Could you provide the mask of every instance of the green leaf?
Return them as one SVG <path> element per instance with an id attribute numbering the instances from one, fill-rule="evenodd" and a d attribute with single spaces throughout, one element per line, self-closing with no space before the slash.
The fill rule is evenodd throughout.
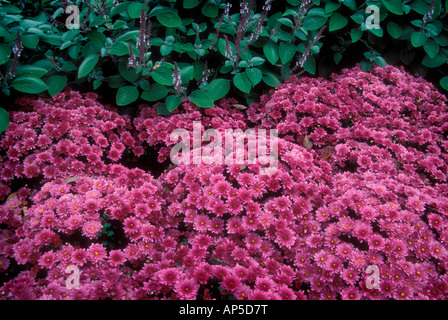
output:
<path id="1" fill-rule="evenodd" d="M 158 115 L 168 115 L 172 114 L 168 111 L 166 104 L 167 103 L 159 103 L 157 106 Z"/>
<path id="2" fill-rule="evenodd" d="M 195 8 L 200 2 L 197 0 L 184 0 L 183 3 L 183 7 L 184 9 L 188 9 Z"/>
<path id="3" fill-rule="evenodd" d="M 119 74 L 126 80 L 130 82 L 133 82 L 137 80 L 139 76 L 134 68 L 128 68 L 128 66 L 127 59 L 124 59 L 119 62 L 118 67 Z"/>
<path id="4" fill-rule="evenodd" d="M 252 85 L 252 84 L 246 73 L 239 73 L 234 76 L 233 81 L 234 85 L 240 90 L 246 93 L 250 93 L 250 92 Z"/>
<path id="5" fill-rule="evenodd" d="M 306 16 L 303 21 L 303 27 L 308 30 L 316 30 L 322 27 L 327 22 L 327 18 L 323 9 L 319 8 L 314 8 L 317 9 L 321 9 L 322 13 L 318 11 L 314 11 L 310 10 Z"/>
<path id="6" fill-rule="evenodd" d="M 448 91 L 448 76 L 446 76 L 440 79 L 440 84 L 442 87 L 444 89 Z"/>
<path id="7" fill-rule="evenodd" d="M 334 12 L 330 18 L 329 23 L 329 31 L 333 31 L 338 30 L 343 28 L 348 24 L 348 20 L 343 16 L 337 12 Z"/>
<path id="8" fill-rule="evenodd" d="M 142 92 L 141 97 L 143 100 L 150 101 L 157 101 L 162 99 L 166 97 L 168 93 L 168 89 L 164 86 L 156 83 L 152 84 L 149 90 L 145 91 Z"/>
<path id="9" fill-rule="evenodd" d="M 372 66 L 373 68 L 373 64 L 371 62 L 365 61 L 361 61 L 361 67 L 363 71 L 368 71 Z"/>
<path id="10" fill-rule="evenodd" d="M 350 33 L 351 39 L 353 43 L 357 42 L 362 36 L 362 32 L 363 33 L 361 29 L 359 28 L 355 28 L 353 29 L 352 29 Z"/>
<path id="11" fill-rule="evenodd" d="M 87 33 L 87 37 L 89 38 L 90 42 L 97 46 L 102 47 L 104 46 L 106 40 L 106 36 L 102 33 L 98 31 L 94 30 L 92 30 Z M 118 40 L 121 38 L 119 37 L 116 39 Z"/>
<path id="12" fill-rule="evenodd" d="M 285 42 L 281 42 L 279 46 L 279 54 L 281 62 L 284 65 L 291 60 L 294 56 L 296 52 L 296 46 L 291 43 Z"/>
<path id="13" fill-rule="evenodd" d="M 357 7 L 356 0 L 342 0 L 343 4 L 353 11 L 356 10 Z"/>
<path id="14" fill-rule="evenodd" d="M 263 77 L 261 70 L 257 68 L 248 68 L 244 70 L 246 74 L 254 86 L 258 84 L 262 79 L 262 75 Z"/>
<path id="15" fill-rule="evenodd" d="M 156 16 L 157 20 L 164 26 L 167 27 L 177 27 L 183 24 L 180 18 L 177 13 L 173 10 L 166 8 L 167 9 L 158 10 Z"/>
<path id="16" fill-rule="evenodd" d="M 171 95 L 166 98 L 166 106 L 168 110 L 169 111 L 171 112 L 175 110 L 180 104 L 182 100 L 180 96 L 172 95 Z"/>
<path id="17" fill-rule="evenodd" d="M 263 52 L 269 62 L 273 65 L 275 65 L 279 58 L 279 49 L 277 44 L 273 43 L 267 43 L 263 48 Z"/>
<path id="18" fill-rule="evenodd" d="M 306 60 L 303 66 L 303 69 L 310 73 L 310 74 L 314 75 L 316 71 L 316 61 L 314 57 L 315 56 L 309 55 Z"/>
<path id="19" fill-rule="evenodd" d="M 116 101 L 117 105 L 122 106 L 127 105 L 135 101 L 136 101 L 139 96 L 139 92 L 137 88 L 133 86 L 125 86 L 119 88 L 116 95 Z"/>
<path id="20" fill-rule="evenodd" d="M 423 47 L 425 51 L 430 58 L 433 58 L 439 53 L 440 47 L 438 43 L 436 41 L 428 39 L 424 44 Z"/>
<path id="21" fill-rule="evenodd" d="M 419 47 L 423 45 L 427 40 L 427 38 L 424 32 L 418 32 L 414 31 L 411 35 L 411 42 L 414 47 Z"/>
<path id="22" fill-rule="evenodd" d="M 327 2 L 325 5 L 325 11 L 326 13 L 330 13 L 336 10 L 340 7 L 340 3 L 332 2 Z"/>
<path id="23" fill-rule="evenodd" d="M 197 105 L 198 107 L 205 108 L 213 107 L 214 105 L 212 98 L 205 92 L 201 90 L 194 90 L 189 96 L 189 100 L 193 103 Z"/>
<path id="24" fill-rule="evenodd" d="M 128 14 L 131 19 L 135 19 L 139 17 L 141 12 L 141 9 L 145 7 L 145 4 L 143 3 L 131 2 L 133 3 L 130 3 L 127 9 Z"/>
<path id="25" fill-rule="evenodd" d="M 48 91 L 51 96 L 53 96 L 60 92 L 64 89 L 66 85 L 68 80 L 66 76 L 54 75 L 50 77 L 47 80 Z"/>
<path id="26" fill-rule="evenodd" d="M 11 47 L 6 43 L 0 43 L 0 65 L 2 65 L 9 61 L 11 54 Z"/>
<path id="27" fill-rule="evenodd" d="M 37 35 L 33 34 L 22 35 L 21 38 L 22 44 L 26 47 L 31 49 L 35 49 L 37 46 L 39 42 L 39 38 Z"/>
<path id="28" fill-rule="evenodd" d="M 156 68 L 151 74 L 152 78 L 158 83 L 162 85 L 169 86 L 173 85 L 173 74 L 172 70 L 167 67 L 163 66 Z"/>
<path id="29" fill-rule="evenodd" d="M 263 80 L 268 86 L 275 87 L 279 86 L 281 83 L 278 76 L 271 72 L 268 72 L 267 74 L 263 76 Z"/>
<path id="30" fill-rule="evenodd" d="M 126 42 L 130 40 L 135 40 L 137 37 L 139 33 L 139 30 L 134 30 L 126 32 L 125 33 L 119 36 L 116 40 L 117 41 L 115 42 L 120 41 Z M 103 41 L 103 45 L 104 43 L 105 38 Z"/>
<path id="31" fill-rule="evenodd" d="M 402 1 L 400 0 L 381 0 L 381 1 L 386 8 L 392 13 L 398 15 L 403 15 L 403 10 Z"/>
<path id="32" fill-rule="evenodd" d="M 188 65 L 186 66 L 181 68 L 180 71 L 180 72 L 182 83 L 183 84 L 193 80 L 195 75 L 194 65 Z"/>
<path id="33" fill-rule="evenodd" d="M 223 79 L 216 79 L 212 81 L 207 85 L 207 93 L 213 101 L 214 100 L 218 100 L 226 96 L 228 93 L 230 89 L 230 84 L 229 80 Z"/>
<path id="34" fill-rule="evenodd" d="M 118 56 L 122 56 L 127 55 L 130 53 L 129 50 L 129 46 L 127 43 L 119 41 L 116 41 L 112 46 L 109 52 L 110 54 Z"/>
<path id="35" fill-rule="evenodd" d="M 380 56 L 376 56 L 374 59 L 375 63 L 380 66 L 384 68 L 387 64 L 387 63 L 384 58 L 383 58 Z"/>
<path id="36" fill-rule="evenodd" d="M 293 27 L 293 22 L 288 18 L 282 17 L 276 20 L 278 21 L 278 22 L 283 25 L 287 26 L 291 28 Z"/>
<path id="37" fill-rule="evenodd" d="M 20 77 L 16 77 L 12 83 L 12 87 L 18 91 L 31 94 L 35 94 L 40 93 L 48 89 L 47 84 L 46 86 L 45 82 L 38 78 L 30 76 L 24 76 Z"/>
<path id="38" fill-rule="evenodd" d="M 389 34 L 390 34 L 392 38 L 397 39 L 400 37 L 403 31 L 402 27 L 399 25 L 391 21 L 387 24 L 387 30 Z"/>
<path id="39" fill-rule="evenodd" d="M 440 53 L 435 56 L 436 57 L 430 58 L 429 56 L 425 56 L 422 62 L 423 65 L 430 68 L 435 68 L 440 66 L 446 62 L 446 58 L 444 54 Z"/>
<path id="40" fill-rule="evenodd" d="M 78 78 L 82 78 L 86 76 L 93 70 L 99 59 L 97 54 L 91 54 L 84 59 L 79 68 L 78 73 Z"/>
<path id="41" fill-rule="evenodd" d="M 170 54 L 172 50 L 172 46 L 163 45 L 160 47 L 160 51 L 163 57 L 164 56 Z"/>
<path id="42" fill-rule="evenodd" d="M 6 130 L 9 125 L 10 120 L 9 118 L 9 114 L 5 109 L 1 108 L 0 109 L 0 134 Z"/>
<path id="43" fill-rule="evenodd" d="M 203 15 L 210 18 L 214 18 L 218 16 L 218 8 L 215 2 L 213 1 L 209 1 L 202 7 L 201 11 Z"/>
<path id="44" fill-rule="evenodd" d="M 335 52 L 333 55 L 333 59 L 335 63 L 335 64 L 339 64 L 343 57 L 342 53 L 340 52 Z"/>

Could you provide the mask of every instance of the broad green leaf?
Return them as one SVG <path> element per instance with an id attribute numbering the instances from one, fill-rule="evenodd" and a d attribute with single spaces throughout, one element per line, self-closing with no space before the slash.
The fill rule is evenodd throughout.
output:
<path id="1" fill-rule="evenodd" d="M 380 56 L 376 56 L 374 59 L 375 63 L 380 66 L 384 68 L 387 64 L 387 63 L 384 58 L 383 58 Z"/>
<path id="2" fill-rule="evenodd" d="M 135 101 L 136 101 L 139 96 L 139 92 L 137 88 L 133 86 L 125 86 L 119 88 L 116 95 L 116 101 L 117 105 L 122 106 L 127 105 Z"/>
<path id="3" fill-rule="evenodd" d="M 316 30 L 322 27 L 327 22 L 327 18 L 325 15 L 317 13 L 311 13 L 311 9 L 310 11 L 306 16 L 303 21 L 302 25 L 305 29 L 310 30 Z"/>
<path id="4" fill-rule="evenodd" d="M 210 18 L 214 18 L 218 16 L 218 8 L 215 2 L 216 1 L 209 1 L 202 7 L 201 11 L 203 15 Z"/>
<path id="5" fill-rule="evenodd" d="M 173 111 L 180 105 L 182 100 L 180 96 L 172 95 L 171 95 L 166 98 L 166 106 L 168 110 L 168 111 L 172 112 Z"/>
<path id="6" fill-rule="evenodd" d="M 353 29 L 352 29 L 350 33 L 351 39 L 353 43 L 357 42 L 362 36 L 362 32 L 363 33 L 361 29 L 359 28 L 355 28 Z"/>
<path id="7" fill-rule="evenodd" d="M 335 63 L 335 64 L 339 64 L 343 57 L 343 54 L 340 52 L 335 52 L 333 55 L 333 59 Z"/>
<path id="8" fill-rule="evenodd" d="M 183 24 L 180 18 L 177 13 L 173 10 L 167 8 L 157 11 L 156 17 L 157 19 L 163 26 L 168 27 L 177 27 Z"/>
<path id="9" fill-rule="evenodd" d="M 271 72 L 268 72 L 267 74 L 263 76 L 263 80 L 268 86 L 275 87 L 279 86 L 281 83 L 278 76 Z"/>
<path id="10" fill-rule="evenodd" d="M 325 11 L 326 13 L 330 13 L 336 10 L 340 7 L 340 3 L 332 2 L 327 2 L 325 5 Z"/>
<path id="11" fill-rule="evenodd" d="M 170 54 L 172 50 L 172 46 L 162 45 L 160 48 L 160 52 L 162 55 L 163 56 L 169 55 Z"/>
<path id="12" fill-rule="evenodd" d="M 448 76 L 446 76 L 440 79 L 440 84 L 442 87 L 443 88 L 448 91 Z"/>
<path id="13" fill-rule="evenodd" d="M 278 22 L 283 25 L 287 26 L 291 28 L 293 27 L 293 23 L 289 18 L 283 17 L 276 20 L 278 21 Z"/>
<path id="14" fill-rule="evenodd" d="M 128 14 L 131 19 L 135 19 L 139 17 L 142 9 L 146 6 L 145 5 L 144 3 L 131 2 L 133 3 L 130 3 L 127 9 Z"/>
<path id="15" fill-rule="evenodd" d="M 423 65 L 430 68 L 435 68 L 440 66 L 445 63 L 447 59 L 443 53 L 440 53 L 435 56 L 436 57 L 430 58 L 429 56 L 425 56 L 422 62 Z"/>
<path id="16" fill-rule="evenodd" d="M 51 96 L 53 96 L 62 91 L 65 87 L 68 81 L 66 76 L 56 75 L 50 76 L 47 80 L 48 91 Z"/>
<path id="17" fill-rule="evenodd" d="M 93 70 L 99 59 L 97 54 L 91 54 L 84 59 L 79 68 L 78 73 L 78 78 L 82 78 L 86 76 Z"/>
<path id="18" fill-rule="evenodd" d="M 116 43 L 118 41 L 122 41 L 126 42 L 130 40 L 136 40 L 138 36 L 139 32 L 139 30 L 134 30 L 126 32 L 120 36 L 116 39 Z M 104 41 L 103 42 L 104 44 Z"/>
<path id="19" fill-rule="evenodd" d="M 110 52 L 110 54 L 117 56 L 122 56 L 127 55 L 130 53 L 129 50 L 129 46 L 127 43 L 120 41 L 116 41 L 112 46 L 109 52 Z"/>
<path id="20" fill-rule="evenodd" d="M 373 67 L 373 64 L 371 62 L 365 61 L 361 61 L 361 67 L 363 71 L 366 71 Z"/>
<path id="21" fill-rule="evenodd" d="M 269 62 L 273 65 L 275 65 L 279 58 L 279 49 L 277 44 L 273 43 L 267 43 L 263 48 L 263 52 Z"/>
<path id="22" fill-rule="evenodd" d="M 250 92 L 252 85 L 252 84 L 246 73 L 239 73 L 234 76 L 233 81 L 234 85 L 240 90 L 246 93 L 250 93 Z"/>
<path id="23" fill-rule="evenodd" d="M 118 88 L 123 86 L 126 85 L 126 81 L 119 75 L 112 75 L 114 76 L 107 77 L 106 80 L 107 83 L 110 88 Z"/>
<path id="24" fill-rule="evenodd" d="M 0 134 L 6 130 L 9 125 L 10 120 L 9 118 L 9 114 L 5 109 L 1 108 L 0 109 Z"/>
<path id="25" fill-rule="evenodd" d="M 303 66 L 303 69 L 307 71 L 309 73 L 313 75 L 315 74 L 316 70 L 316 61 L 313 55 L 309 55 L 306 60 Z"/>
<path id="26" fill-rule="evenodd" d="M 170 68 L 163 66 L 156 68 L 151 74 L 152 78 L 158 83 L 162 85 L 169 86 L 173 85 L 173 72 Z"/>
<path id="27" fill-rule="evenodd" d="M 292 59 L 296 53 L 296 46 L 291 43 L 285 42 L 281 42 L 279 46 L 279 54 L 281 62 L 284 65 Z"/>
<path id="28" fill-rule="evenodd" d="M 403 31 L 402 27 L 394 22 L 390 21 L 387 25 L 387 30 L 389 34 L 390 34 L 392 38 L 397 39 L 400 37 Z"/>
<path id="29" fill-rule="evenodd" d="M 172 114 L 168 111 L 166 104 L 167 103 L 158 103 L 157 106 L 158 115 L 168 115 Z"/>
<path id="30" fill-rule="evenodd" d="M 348 20 L 343 16 L 337 12 L 334 12 L 331 16 L 329 22 L 329 31 L 333 31 L 338 30 L 343 28 L 348 24 Z"/>
<path id="31" fill-rule="evenodd" d="M 189 96 L 189 100 L 193 103 L 197 105 L 198 107 L 205 108 L 213 107 L 214 105 L 213 101 L 209 95 L 205 92 L 201 90 L 194 90 Z"/>
<path id="32" fill-rule="evenodd" d="M 25 93 L 34 94 L 40 93 L 48 89 L 47 84 L 45 84 L 45 82 L 38 78 L 30 76 L 24 76 L 20 77 L 16 77 L 12 83 L 12 87 L 18 91 Z"/>
<path id="33" fill-rule="evenodd" d="M 35 49 L 37 46 L 39 42 L 39 38 L 37 35 L 33 34 L 22 35 L 21 38 L 22 44 L 26 47 L 31 49 Z"/>
<path id="34" fill-rule="evenodd" d="M 262 79 L 262 75 L 263 77 L 261 70 L 257 68 L 248 68 L 244 70 L 246 74 L 254 86 L 258 84 Z"/>
<path id="35" fill-rule="evenodd" d="M 427 38 L 424 32 L 420 32 L 414 31 L 411 35 L 411 42 L 414 47 L 419 47 L 423 45 L 427 40 Z"/>
<path id="36" fill-rule="evenodd" d="M 212 81 L 207 85 L 207 93 L 213 101 L 214 100 L 218 100 L 226 96 L 228 93 L 230 89 L 230 84 L 229 80 L 223 79 L 216 79 Z"/>
<path id="37" fill-rule="evenodd" d="M 197 0 L 184 0 L 183 3 L 183 8 L 188 9 L 195 8 L 200 2 Z"/>
<path id="38" fill-rule="evenodd" d="M 106 40 L 106 36 L 102 33 L 98 31 L 94 30 L 92 30 L 87 33 L 87 36 L 91 42 L 92 43 L 97 46 L 102 47 L 104 46 Z M 118 37 L 117 40 L 121 38 L 119 37 Z"/>
<path id="39" fill-rule="evenodd" d="M 194 79 L 195 72 L 194 67 L 193 65 L 189 65 L 180 69 L 180 73 L 182 82 L 182 84 L 187 83 L 192 80 Z"/>
<path id="40" fill-rule="evenodd" d="M 9 61 L 11 54 L 11 47 L 6 43 L 0 43 L 0 65 L 2 65 Z"/>
<path id="41" fill-rule="evenodd" d="M 398 15 L 403 15 L 403 11 L 402 0 L 381 0 L 381 1 L 386 8 L 392 13 Z"/>
<path id="42" fill-rule="evenodd" d="M 118 65 L 118 70 L 120 75 L 126 80 L 130 82 L 133 82 L 137 80 L 139 76 L 134 68 L 128 68 L 128 66 L 127 59 L 125 60 L 121 60 Z"/>
<path id="43" fill-rule="evenodd" d="M 168 89 L 164 86 L 156 83 L 152 84 L 149 90 L 145 91 L 142 92 L 141 97 L 143 100 L 150 101 L 157 101 L 162 99 L 166 97 L 168 93 Z"/>
<path id="44" fill-rule="evenodd" d="M 430 58 L 434 58 L 439 52 L 440 48 L 439 44 L 436 41 L 429 39 L 424 43 L 423 47 L 425 51 Z"/>
<path id="45" fill-rule="evenodd" d="M 343 4 L 353 11 L 357 9 L 357 7 L 356 0 L 342 0 Z"/>

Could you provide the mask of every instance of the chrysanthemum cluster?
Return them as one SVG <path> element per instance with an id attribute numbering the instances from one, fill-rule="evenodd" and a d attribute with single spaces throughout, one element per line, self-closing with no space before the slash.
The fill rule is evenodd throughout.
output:
<path id="1" fill-rule="evenodd" d="M 108 110 L 97 101 L 97 94 L 89 93 L 84 96 L 75 91 L 68 90 L 57 95 L 52 99 L 38 99 L 27 97 L 20 98 L 17 102 L 23 111 L 15 111 L 12 116 L 11 123 L 1 141 L 1 147 L 4 151 L 1 161 L 0 175 L 2 183 L 0 191 L 0 196 L 8 194 L 7 182 L 17 178 L 29 179 L 39 177 L 43 177 L 49 180 L 60 177 L 75 177 L 81 174 L 97 174 L 107 171 L 108 164 L 117 162 L 127 155 L 142 155 L 143 149 L 133 135 L 129 116 L 121 116 L 113 110 Z"/>
<path id="2" fill-rule="evenodd" d="M 45 176 L 45 168 L 36 164 L 36 172 L 48 178 L 37 188 L 22 187 L 0 208 L 0 275 L 12 272 L 15 276 L 0 288 L 1 297 L 7 299 L 219 299 L 223 296 L 243 299 L 448 299 L 448 279 L 446 275 L 448 256 L 448 188 L 445 181 L 448 168 L 448 126 L 447 99 L 430 84 L 399 69 L 389 66 L 364 72 L 358 67 L 346 70 L 330 79 L 295 78 L 262 97 L 260 104 L 253 104 L 246 110 L 235 109 L 236 100 L 228 99 L 211 109 L 199 110 L 186 100 L 171 117 L 157 116 L 156 107 L 143 106 L 133 122 L 104 109 L 93 98 L 82 99 L 73 92 L 47 116 L 40 111 L 50 107 L 40 99 L 33 102 L 35 111 L 17 113 L 1 142 L 8 154 L 14 149 L 22 150 L 15 158 L 41 163 L 40 153 L 49 152 L 51 157 L 71 158 L 60 141 L 76 143 L 71 134 L 76 131 L 92 145 L 112 150 L 111 144 L 120 142 L 138 155 L 144 151 L 136 140 L 159 152 L 159 162 L 165 162 L 175 141 L 170 141 L 170 133 L 177 128 L 193 131 L 193 121 L 200 121 L 203 129 L 278 129 L 278 168 L 273 175 L 260 175 L 258 164 L 182 164 L 168 168 L 158 179 L 141 169 L 129 169 L 119 163 L 120 158 L 107 160 L 107 155 L 97 159 L 106 166 L 99 171 L 87 165 L 88 158 L 76 159 L 84 164 L 76 174 L 58 169 L 54 177 Z M 50 140 L 47 145 L 23 151 L 27 139 L 14 133 L 21 128 L 25 133 L 35 127 L 36 142 L 42 134 L 51 135 L 47 122 L 57 112 L 68 113 L 89 114 L 79 125 Z M 14 157 L 2 169 L 2 183 L 27 175 Z M 76 266 L 80 272 L 80 289 L 67 287 L 68 266 Z M 99 128 L 108 143 L 103 146 L 86 132 L 90 127 Z M 107 130 L 102 126 L 119 119 L 125 122 Z M 372 283 L 372 265 L 378 276 Z M 54 129 L 66 120 L 57 118 Z M 109 120 L 99 120 L 104 112 Z M 97 110 L 91 116 L 88 108 Z"/>

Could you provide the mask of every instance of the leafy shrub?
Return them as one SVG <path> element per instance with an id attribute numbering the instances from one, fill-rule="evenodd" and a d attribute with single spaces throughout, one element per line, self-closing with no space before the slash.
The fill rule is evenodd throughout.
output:
<path id="1" fill-rule="evenodd" d="M 68 30 L 66 24 L 72 13 L 64 13 L 69 3 L 54 1 L 42 1 L 43 6 L 27 0 L 23 0 L 16 5 L 0 2 L 1 20 L 0 68 L 3 93 L 9 94 L 11 89 L 27 93 L 47 93 L 52 96 L 61 91 L 66 84 L 73 85 L 80 83 L 107 92 L 113 89 L 116 103 L 121 106 L 143 100 L 151 102 L 160 101 L 159 114 L 168 114 L 180 105 L 184 97 L 200 107 L 212 107 L 214 102 L 230 92 L 241 102 L 256 102 L 264 91 L 279 84 L 290 77 L 304 72 L 326 76 L 335 70 L 335 66 L 347 64 L 356 56 L 364 71 L 376 64 L 384 67 L 387 62 L 407 64 L 422 75 L 432 69 L 443 88 L 447 88 L 448 78 L 444 76 L 448 45 L 446 27 L 443 21 L 447 8 L 441 0 L 387 1 L 379 0 L 360 3 L 353 0 L 336 1 L 326 0 L 289 0 L 282 4 L 269 1 L 242 1 L 239 8 L 231 7 L 221 0 L 197 1 L 125 1 L 76 1 L 81 16 L 79 29 L 74 28 L 70 19 Z M 373 5 L 378 9 L 379 21 L 374 20 Z"/>

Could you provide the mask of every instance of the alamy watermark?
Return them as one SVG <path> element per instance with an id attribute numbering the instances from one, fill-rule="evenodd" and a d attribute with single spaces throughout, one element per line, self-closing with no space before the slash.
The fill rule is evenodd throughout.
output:
<path id="1" fill-rule="evenodd" d="M 222 164 L 231 165 L 260 164 L 260 174 L 265 175 L 275 174 L 278 168 L 278 133 L 276 129 L 269 129 L 269 140 L 267 136 L 267 129 L 248 129 L 243 132 L 241 129 L 227 129 L 223 132 L 219 130 L 212 128 L 206 130 L 202 134 L 202 126 L 200 121 L 193 121 L 193 127 L 192 138 L 190 135 L 191 131 L 183 129 L 175 129 L 170 135 L 170 141 L 177 142 L 181 137 L 181 141 L 174 145 L 171 150 L 170 157 L 173 164 Z M 210 141 L 210 143 L 204 146 L 201 143 L 205 141 Z M 247 150 L 245 142 L 247 138 Z M 266 151 L 269 147 L 269 153 Z"/>
<path id="2" fill-rule="evenodd" d="M 374 265 L 369 265 L 366 269 L 366 273 L 370 275 L 367 277 L 365 282 L 367 289 L 379 289 L 380 277 L 380 272 L 378 266 Z"/>
<path id="3" fill-rule="evenodd" d="M 67 278 L 65 282 L 66 284 L 66 288 L 69 289 L 79 289 L 80 287 L 80 271 L 78 267 L 74 265 L 70 265 L 66 268 L 65 272 L 69 274 L 70 274 Z"/>

